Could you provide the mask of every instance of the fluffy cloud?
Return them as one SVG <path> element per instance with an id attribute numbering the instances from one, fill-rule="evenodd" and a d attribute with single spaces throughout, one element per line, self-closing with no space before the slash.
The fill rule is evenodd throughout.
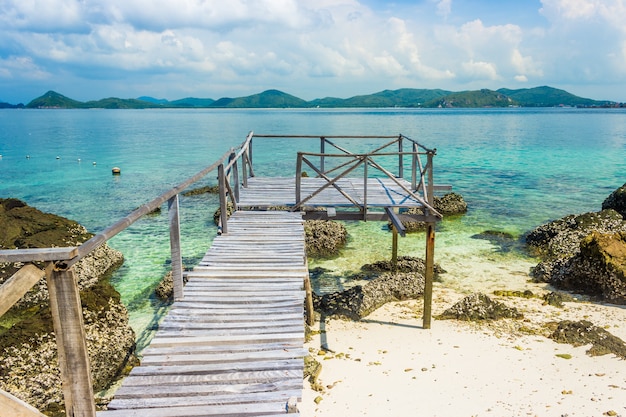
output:
<path id="1" fill-rule="evenodd" d="M 341 96 L 367 93 L 386 88 L 405 87 L 456 89 L 514 87 L 518 84 L 550 85 L 573 84 L 580 80 L 592 83 L 626 80 L 626 8 L 623 0 L 543 0 L 541 7 L 515 4 L 533 18 L 518 22 L 516 13 L 503 13 L 508 4 L 479 0 L 468 11 L 466 5 L 449 0 L 383 2 L 379 0 L 231 0 L 109 0 L 105 2 L 92 0 L 1 0 L 0 5 L 0 80 L 12 79 L 11 89 L 38 78 L 44 91 L 52 85 L 93 92 L 89 99 L 115 94 L 105 90 L 113 85 L 124 84 L 126 96 L 172 92 L 175 86 L 183 89 L 196 86 L 195 95 L 207 97 L 253 93 L 265 88 L 277 88 L 309 99 L 330 94 Z M 122 82 L 96 84 L 101 80 L 115 80 Z M 25 68 L 21 75 L 17 69 L 20 65 Z M 0 84 L 0 88 L 9 89 L 8 84 Z"/>

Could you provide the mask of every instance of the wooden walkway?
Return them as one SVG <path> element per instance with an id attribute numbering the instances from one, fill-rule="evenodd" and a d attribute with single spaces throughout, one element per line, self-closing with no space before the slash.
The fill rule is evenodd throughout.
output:
<path id="1" fill-rule="evenodd" d="M 201 263 L 189 273 L 183 300 L 174 303 L 148 348 L 144 351 L 141 365 L 133 369 L 109 405 L 109 411 L 97 412 L 98 417 L 235 416 L 262 416 L 285 415 L 288 405 L 301 400 L 303 384 L 304 298 L 303 283 L 308 274 L 305 251 L 302 214 L 274 211 L 237 211 L 228 222 L 228 234 L 216 237 Z"/>

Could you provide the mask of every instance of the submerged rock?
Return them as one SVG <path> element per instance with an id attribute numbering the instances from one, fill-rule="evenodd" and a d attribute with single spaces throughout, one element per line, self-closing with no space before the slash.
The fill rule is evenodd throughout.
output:
<path id="1" fill-rule="evenodd" d="M 549 337 L 559 343 L 566 343 L 577 347 L 591 344 L 593 346 L 586 352 L 591 356 L 599 356 L 611 353 L 623 359 L 626 359 L 626 345 L 623 340 L 613 335 L 604 329 L 594 325 L 590 321 L 583 320 L 581 321 L 562 321 L 557 324 L 555 329 Z"/>
<path id="2" fill-rule="evenodd" d="M 10 310 L 2 318 L 0 330 L 0 388 L 12 394 L 49 415 L 63 414 L 63 401 L 60 374 L 58 367 L 56 342 L 53 331 L 46 282 L 43 278 Z M 98 391 L 108 387 L 117 377 L 128 363 L 134 361 L 135 335 L 128 323 L 128 312 L 121 303 L 119 293 L 107 282 L 111 272 L 122 264 L 123 258 L 121 253 L 104 244 L 77 263 L 74 267 L 80 291 L 94 389 Z M 73 221 L 37 210 L 18 200 L 12 199 L 0 200 L 0 230 L 6 230 L 0 243 L 1 249 L 80 245 L 92 236 L 85 228 Z M 12 276 L 23 264 L 0 264 L 0 284 Z"/>
<path id="3" fill-rule="evenodd" d="M 469 321 L 494 320 L 505 318 L 521 319 L 523 316 L 516 308 L 507 306 L 503 303 L 494 301 L 484 294 L 480 293 L 475 293 L 464 298 L 435 318 L 442 320 L 443 319 L 453 319 Z"/>

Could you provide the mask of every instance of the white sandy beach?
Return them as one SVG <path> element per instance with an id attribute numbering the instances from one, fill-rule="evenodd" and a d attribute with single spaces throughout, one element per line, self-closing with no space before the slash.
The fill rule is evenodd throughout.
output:
<path id="1" fill-rule="evenodd" d="M 544 305 L 540 298 L 495 297 L 488 291 L 482 291 L 492 298 L 518 308 L 526 318 L 522 320 L 509 320 L 480 324 L 450 320 L 433 320 L 430 330 L 422 329 L 422 300 L 387 304 L 360 322 L 329 319 L 315 325 L 321 331 L 306 345 L 323 366 L 319 379 L 323 392 L 313 391 L 307 381 L 299 410 L 306 417 L 339 416 L 432 416 L 449 417 L 492 416 L 626 416 L 626 362 L 611 354 L 597 357 L 586 355 L 589 346 L 577 347 L 557 343 L 544 336 L 542 323 L 564 320 L 588 320 L 626 341 L 626 307 L 579 302 L 566 303 L 565 308 Z M 466 295 L 435 282 L 433 306 L 433 314 L 438 314 Z M 526 283 L 526 287 L 538 295 L 548 290 L 543 285 Z M 556 355 L 571 354 L 570 360 Z"/>

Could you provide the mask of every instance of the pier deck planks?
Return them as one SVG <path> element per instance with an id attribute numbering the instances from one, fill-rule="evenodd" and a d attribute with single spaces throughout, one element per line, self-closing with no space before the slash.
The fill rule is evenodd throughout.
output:
<path id="1" fill-rule="evenodd" d="M 145 349 L 141 365 L 134 368 L 118 390 L 107 411 L 97 412 L 98 417 L 260 416 L 284 415 L 289 398 L 301 399 L 303 383 L 304 299 L 303 283 L 307 273 L 302 214 L 274 211 L 238 211 L 228 220 L 229 233 L 217 237 L 198 266 L 188 273 L 183 300 L 175 302 L 161 324 L 149 347 Z"/>

